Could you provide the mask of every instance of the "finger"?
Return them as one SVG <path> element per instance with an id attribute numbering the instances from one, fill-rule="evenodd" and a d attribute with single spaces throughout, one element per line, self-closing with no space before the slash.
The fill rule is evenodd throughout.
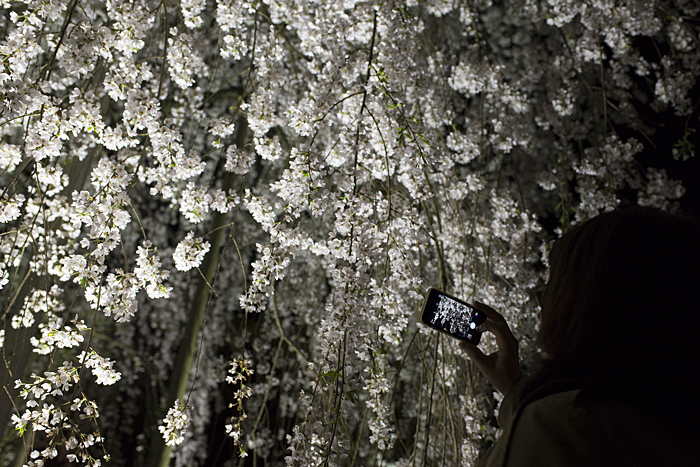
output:
<path id="1" fill-rule="evenodd" d="M 506 322 L 499 322 L 487 320 L 475 329 L 482 333 L 486 331 L 493 333 L 496 338 L 496 342 L 499 348 L 504 350 L 507 352 L 517 351 L 518 347 L 518 342 Z"/>
<path id="2" fill-rule="evenodd" d="M 491 319 L 492 321 L 501 322 L 505 323 L 506 322 L 505 318 L 501 315 L 493 308 L 478 301 L 474 301 L 474 308 L 484 313 L 488 319 Z"/>
<path id="3" fill-rule="evenodd" d="M 477 365 L 480 368 L 487 365 L 487 361 L 489 357 L 484 354 L 478 347 L 470 343 L 465 341 L 461 341 L 458 346 L 463 349 L 467 354 Z"/>
<path id="4" fill-rule="evenodd" d="M 477 347 L 467 342 L 463 342 L 459 345 L 465 352 L 469 358 L 477 367 L 482 374 L 489 380 L 493 377 L 493 373 L 498 357 L 498 352 L 488 355 L 486 355 Z"/>

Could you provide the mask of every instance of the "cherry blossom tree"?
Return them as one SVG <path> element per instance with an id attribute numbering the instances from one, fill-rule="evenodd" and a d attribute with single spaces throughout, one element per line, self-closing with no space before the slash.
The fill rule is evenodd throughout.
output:
<path id="1" fill-rule="evenodd" d="M 0 17 L 0 302 L 3 363 L 0 370 L 0 460 L 6 465 L 114 465 L 469 466 L 499 433 L 495 420 L 500 397 L 450 339 L 415 323 L 427 287 L 436 287 L 469 301 L 477 299 L 501 311 L 520 340 L 524 368 L 534 363 L 539 291 L 546 280 L 550 243 L 577 222 L 626 204 L 691 209 L 679 176 L 693 166 L 700 97 L 699 7 L 693 1 L 599 0 L 451 1 L 199 0 L 4 0 Z M 481 347 L 493 351 L 495 342 L 484 334 Z"/>

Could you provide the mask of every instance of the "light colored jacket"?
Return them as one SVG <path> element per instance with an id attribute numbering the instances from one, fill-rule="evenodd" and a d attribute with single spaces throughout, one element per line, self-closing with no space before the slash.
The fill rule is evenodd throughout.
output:
<path id="1" fill-rule="evenodd" d="M 505 430 L 488 454 L 479 460 L 478 467 L 565 467 L 649 466 L 700 467 L 700 439 L 695 438 L 677 439 L 650 414 L 629 403 L 604 397 L 580 397 L 581 389 L 572 388 L 571 382 L 555 381 L 549 383 L 519 401 L 517 388 L 512 389 L 504 398 L 499 411 L 498 423 Z"/>

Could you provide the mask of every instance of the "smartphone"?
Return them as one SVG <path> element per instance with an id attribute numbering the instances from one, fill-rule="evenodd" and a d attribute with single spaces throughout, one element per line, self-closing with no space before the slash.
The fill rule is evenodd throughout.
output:
<path id="1" fill-rule="evenodd" d="M 430 288 L 425 299 L 420 319 L 423 324 L 462 340 L 478 345 L 482 333 L 476 330 L 479 325 L 486 321 L 486 317 L 484 313 L 477 310 L 471 305 L 446 293 Z"/>

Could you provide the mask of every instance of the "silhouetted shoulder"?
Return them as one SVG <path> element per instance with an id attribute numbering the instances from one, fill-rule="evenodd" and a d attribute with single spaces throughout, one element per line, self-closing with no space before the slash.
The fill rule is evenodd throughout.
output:
<path id="1" fill-rule="evenodd" d="M 626 402 L 600 396 L 582 397 L 582 389 L 577 389 L 549 395 L 518 408 L 485 464 L 488 467 L 517 467 L 593 466 L 699 466 L 698 440 L 675 438 L 649 414 Z"/>

